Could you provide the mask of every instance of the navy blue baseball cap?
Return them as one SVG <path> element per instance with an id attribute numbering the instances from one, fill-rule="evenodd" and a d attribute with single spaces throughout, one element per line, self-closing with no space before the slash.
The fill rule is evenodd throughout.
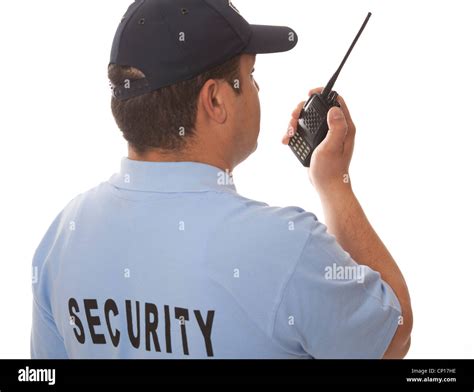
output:
<path id="1" fill-rule="evenodd" d="M 240 54 L 258 54 L 282 52 L 290 50 L 297 44 L 298 36 L 290 27 L 278 26 L 252 25 L 247 22 L 230 0 L 136 0 L 127 10 L 118 27 L 112 46 L 110 64 L 134 67 L 145 73 L 145 79 L 134 81 L 118 86 L 111 85 L 114 97 L 123 100 L 138 96 L 194 77 L 223 63 Z"/>

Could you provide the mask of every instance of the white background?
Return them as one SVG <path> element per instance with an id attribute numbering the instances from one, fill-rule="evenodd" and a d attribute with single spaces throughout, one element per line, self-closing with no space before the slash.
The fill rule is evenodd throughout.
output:
<path id="1" fill-rule="evenodd" d="M 245 196 L 279 206 L 298 205 L 323 218 L 317 195 L 308 182 L 307 173 L 279 140 L 286 129 L 291 111 L 306 95 L 310 88 L 324 85 L 335 70 L 369 9 L 374 15 L 334 88 L 346 99 L 358 129 L 357 143 L 352 168 L 352 179 L 355 190 L 369 218 L 399 264 L 411 291 L 415 321 L 409 358 L 474 358 L 473 209 L 474 126 L 472 118 L 474 79 L 473 37 L 474 31 L 472 1 L 398 1 L 233 0 L 250 23 L 289 25 L 298 32 L 300 40 L 296 49 L 288 53 L 258 56 L 255 76 L 261 88 L 262 128 L 258 151 L 234 172 L 237 189 Z M 69 1 L 6 1 L 0 3 L 1 80 L 0 231 L 0 358 L 29 358 L 29 338 L 31 318 L 30 269 L 32 255 L 53 218 L 75 196 L 109 178 L 117 169 L 127 149 L 109 110 L 109 91 L 106 73 L 113 34 L 131 0 Z"/>

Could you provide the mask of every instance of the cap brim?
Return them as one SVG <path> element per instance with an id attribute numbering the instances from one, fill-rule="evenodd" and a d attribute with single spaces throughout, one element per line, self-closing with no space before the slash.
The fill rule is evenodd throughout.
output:
<path id="1" fill-rule="evenodd" d="M 298 37 L 295 31 L 288 27 L 282 26 L 252 25 L 250 25 L 252 31 L 252 35 L 248 44 L 243 53 L 256 54 L 275 53 L 288 51 L 294 48 L 298 41 Z"/>

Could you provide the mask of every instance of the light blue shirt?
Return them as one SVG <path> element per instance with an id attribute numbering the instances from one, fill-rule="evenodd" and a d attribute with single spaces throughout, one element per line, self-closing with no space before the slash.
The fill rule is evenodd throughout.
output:
<path id="1" fill-rule="evenodd" d="M 239 196 L 231 175 L 209 165 L 197 163 L 148 163 L 123 159 L 120 174 L 73 199 L 54 220 L 35 253 L 33 263 L 33 292 L 34 296 L 31 355 L 35 358 L 381 358 L 388 346 L 400 321 L 400 305 L 392 290 L 381 278 L 379 273 L 357 264 L 313 214 L 296 207 L 278 208 Z"/>

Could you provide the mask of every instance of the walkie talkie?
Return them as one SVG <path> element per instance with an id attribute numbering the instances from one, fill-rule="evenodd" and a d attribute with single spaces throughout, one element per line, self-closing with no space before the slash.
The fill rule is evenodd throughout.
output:
<path id="1" fill-rule="evenodd" d="M 345 56 L 337 71 L 332 77 L 324 89 L 321 94 L 316 94 L 312 95 L 303 108 L 299 117 L 297 129 L 294 135 L 290 140 L 289 145 L 291 149 L 301 163 L 306 167 L 310 166 L 311 159 L 313 152 L 325 138 L 328 132 L 327 114 L 331 108 L 335 106 L 340 107 L 337 100 L 338 94 L 332 89 L 341 71 L 370 18 L 372 14 L 369 12 L 362 26 Z"/>

